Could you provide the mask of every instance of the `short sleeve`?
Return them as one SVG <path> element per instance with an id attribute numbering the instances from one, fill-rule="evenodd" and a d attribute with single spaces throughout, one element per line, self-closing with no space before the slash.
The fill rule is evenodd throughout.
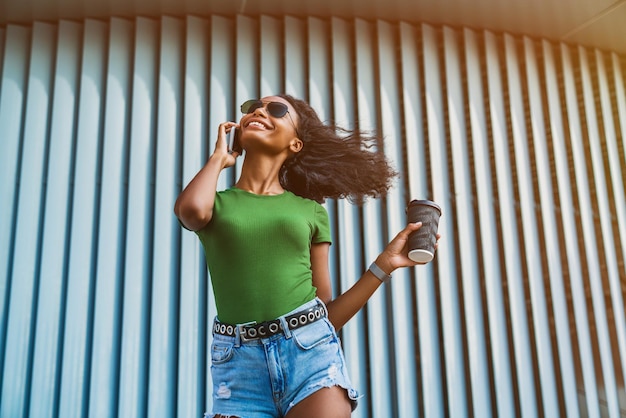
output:
<path id="1" fill-rule="evenodd" d="M 312 243 L 321 243 L 325 242 L 332 243 L 329 218 L 328 214 L 325 208 L 319 204 L 315 202 L 315 211 L 314 228 L 312 240 Z"/>

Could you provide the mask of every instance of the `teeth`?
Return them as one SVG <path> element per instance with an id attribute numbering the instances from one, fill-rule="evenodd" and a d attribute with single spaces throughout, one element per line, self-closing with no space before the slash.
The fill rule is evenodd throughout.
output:
<path id="1" fill-rule="evenodd" d="M 265 129 L 265 125 L 263 125 L 263 124 L 259 122 L 253 121 L 254 122 L 250 122 L 249 125 L 250 126 L 252 125 L 257 126 L 261 128 Z"/>

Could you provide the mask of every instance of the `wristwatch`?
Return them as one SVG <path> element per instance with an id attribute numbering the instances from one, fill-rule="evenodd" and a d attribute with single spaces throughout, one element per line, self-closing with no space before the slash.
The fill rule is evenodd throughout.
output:
<path id="1" fill-rule="evenodd" d="M 391 278 L 391 274 L 388 274 L 383 271 L 374 261 L 370 266 L 369 269 L 375 277 L 379 279 L 380 281 L 384 283 L 388 282 Z"/>

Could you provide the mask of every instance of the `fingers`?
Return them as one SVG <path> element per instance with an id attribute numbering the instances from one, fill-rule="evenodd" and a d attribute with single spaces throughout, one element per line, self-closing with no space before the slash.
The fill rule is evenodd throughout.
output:
<path id="1" fill-rule="evenodd" d="M 404 234 L 408 235 L 407 236 L 411 233 L 421 228 L 422 224 L 422 222 L 417 222 L 415 223 L 408 223 L 406 227 L 399 233 Z"/>
<path id="2" fill-rule="evenodd" d="M 388 250 L 395 254 L 401 254 L 405 249 L 410 234 L 419 229 L 422 225 L 421 221 L 416 223 L 410 223 L 393 238 L 389 243 L 387 247 Z"/>
<path id="3" fill-rule="evenodd" d="M 222 164 L 222 168 L 234 166 L 236 158 L 241 154 L 236 152 L 229 152 L 228 135 L 238 124 L 234 122 L 227 121 L 219 124 L 218 129 L 217 138 L 212 156 L 218 157 Z"/>
<path id="4" fill-rule="evenodd" d="M 227 136 L 230 131 L 238 126 L 238 124 L 234 122 L 229 121 L 221 123 L 218 127 L 218 133 L 215 148 L 220 151 L 228 152 L 228 145 L 229 147 Z"/>
<path id="5" fill-rule="evenodd" d="M 232 129 L 237 127 L 238 125 L 237 123 L 229 121 L 221 123 L 218 127 L 218 141 L 221 140 L 225 140 L 226 136 L 226 134 L 230 132 L 231 130 Z"/>
<path id="6" fill-rule="evenodd" d="M 398 242 L 406 242 L 408 239 L 409 235 L 413 232 L 417 230 L 422 226 L 422 222 L 419 222 L 415 223 L 409 223 L 404 229 L 397 233 L 397 234 L 394 239 L 390 242 L 390 244 Z"/>

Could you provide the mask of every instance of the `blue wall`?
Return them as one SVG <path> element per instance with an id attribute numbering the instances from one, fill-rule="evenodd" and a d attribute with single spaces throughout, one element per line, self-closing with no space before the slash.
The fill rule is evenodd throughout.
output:
<path id="1" fill-rule="evenodd" d="M 404 207 L 411 198 L 433 198 L 444 208 L 439 231 L 444 235 L 434 263 L 399 272 L 341 332 L 353 382 L 364 395 L 354 417 L 617 417 L 626 415 L 626 330 L 623 299 L 626 286 L 626 152 L 623 142 L 626 132 L 626 60 L 614 53 L 487 31 L 376 21 L 282 17 L 213 17 L 35 22 L 30 26 L 7 25 L 0 30 L 0 417 L 199 417 L 211 407 L 207 328 L 216 313 L 202 253 L 194 234 L 182 231 L 173 215 L 173 201 L 210 154 L 219 122 L 239 118 L 235 110 L 243 100 L 284 91 L 309 100 L 324 119 L 385 133 L 384 151 L 403 175 L 387 198 L 357 207 L 342 201 L 327 201 L 335 238 L 331 263 L 336 294 L 350 287 L 405 221 Z M 240 165 L 221 174 L 220 189 L 232 185 Z"/>

